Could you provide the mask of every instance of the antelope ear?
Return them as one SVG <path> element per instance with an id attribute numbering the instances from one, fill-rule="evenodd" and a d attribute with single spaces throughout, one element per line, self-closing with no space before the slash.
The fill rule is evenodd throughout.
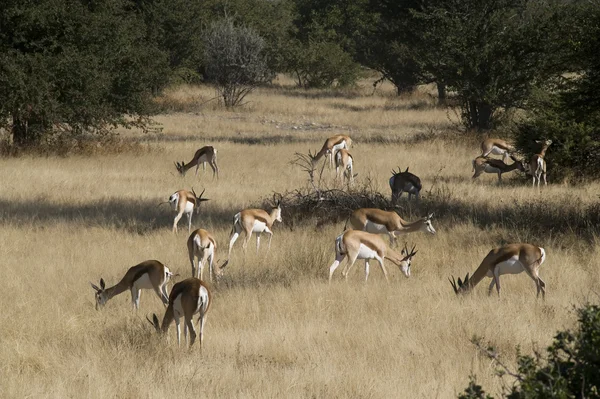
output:
<path id="1" fill-rule="evenodd" d="M 205 198 L 200 198 L 199 201 L 201 202 L 208 201 L 211 199 Z"/>
<path id="2" fill-rule="evenodd" d="M 103 279 L 104 278 L 101 278 L 100 283 L 100 285 L 103 291 L 105 288 L 105 283 Z"/>
<path id="3" fill-rule="evenodd" d="M 460 277 L 458 279 L 458 286 L 461 287 L 463 286 L 463 283 Z"/>
<path id="4" fill-rule="evenodd" d="M 467 284 L 469 280 L 469 274 L 471 273 L 467 273 L 467 274 L 464 280 L 464 284 Z"/>
<path id="5" fill-rule="evenodd" d="M 94 284 L 90 282 L 91 287 L 96 291 L 99 292 L 103 291 L 102 290 Z"/>
<path id="6" fill-rule="evenodd" d="M 153 314 L 153 324 L 158 331 L 159 327 L 159 321 L 157 316 L 155 315 L 157 314 Z"/>

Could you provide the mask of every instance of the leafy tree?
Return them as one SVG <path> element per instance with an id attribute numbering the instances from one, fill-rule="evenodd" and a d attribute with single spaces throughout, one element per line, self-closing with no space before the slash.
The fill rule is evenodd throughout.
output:
<path id="1" fill-rule="evenodd" d="M 36 1 L 6 0 L 0 3 L 0 113 L 0 124 L 12 132 L 14 144 L 21 146 L 35 145 L 48 134 L 66 130 L 77 135 L 86 132 L 105 132 L 111 126 L 144 125 L 145 118 L 151 112 L 150 89 L 164 85 L 163 72 L 166 65 L 164 55 L 146 40 L 145 25 L 130 2 L 123 0 L 104 0 L 91 2 L 82 0 L 44 0 Z"/>

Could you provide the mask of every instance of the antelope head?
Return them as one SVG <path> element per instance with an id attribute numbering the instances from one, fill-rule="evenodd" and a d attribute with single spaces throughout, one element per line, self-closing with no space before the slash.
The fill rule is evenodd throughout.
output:
<path id="1" fill-rule="evenodd" d="M 219 281 L 222 277 L 223 276 L 225 267 L 228 265 L 229 259 L 228 259 L 219 265 L 217 260 L 217 265 L 215 273 L 216 280 Z"/>
<path id="2" fill-rule="evenodd" d="M 200 203 L 206 201 L 211 200 L 207 198 L 202 198 L 203 193 L 204 195 L 205 189 L 203 190 L 199 196 L 196 193 L 192 187 L 192 192 L 196 200 L 195 213 L 198 214 L 199 214 L 200 208 Z"/>
<path id="3" fill-rule="evenodd" d="M 147 315 L 146 318 L 151 325 L 156 329 L 156 331 L 160 333 L 161 332 L 160 325 L 158 318 L 156 314 L 153 314 L 153 317 L 151 321 L 148 317 Z"/>
<path id="4" fill-rule="evenodd" d="M 273 197 L 273 201 L 274 205 L 272 208 L 272 212 L 276 212 L 274 219 L 275 220 L 281 222 L 282 222 L 281 209 L 281 202 L 282 198 L 281 194 L 274 193 Z"/>
<path id="5" fill-rule="evenodd" d="M 99 287 L 94 284 L 90 282 L 92 288 L 96 291 L 95 296 L 96 303 L 95 307 L 97 311 L 98 310 L 104 306 L 108 299 L 108 297 L 105 290 L 105 283 L 103 279 L 101 277 L 100 282 L 100 287 Z"/>
<path id="6" fill-rule="evenodd" d="M 177 170 L 181 175 L 181 176 L 185 176 L 186 171 L 184 167 L 185 163 L 184 161 L 181 161 L 181 163 L 177 162 L 174 162 L 175 165 Z"/>
<path id="7" fill-rule="evenodd" d="M 523 162 L 515 157 L 514 155 L 510 154 L 509 155 L 509 156 L 513 161 L 516 165 L 518 170 L 522 172 L 526 172 L 525 166 L 524 166 Z"/>
<path id="8" fill-rule="evenodd" d="M 434 213 L 430 213 L 424 220 L 424 223 L 422 229 L 422 230 L 431 234 L 436 234 L 436 230 L 435 229 L 432 225 L 432 223 L 431 221 L 434 215 Z"/>
<path id="9" fill-rule="evenodd" d="M 408 250 L 407 246 L 406 242 L 405 245 L 400 254 L 404 256 L 399 265 L 398 265 L 401 270 L 407 278 L 410 277 L 410 269 L 413 256 L 419 251 L 415 251 L 416 245 L 414 245 L 410 251 Z"/>
<path id="10" fill-rule="evenodd" d="M 468 272 L 463 281 L 462 282 L 460 278 L 458 278 L 458 282 L 454 279 L 453 275 L 451 281 L 449 277 L 449 280 L 454 290 L 455 294 L 459 294 L 467 292 L 469 289 L 469 274 Z"/>

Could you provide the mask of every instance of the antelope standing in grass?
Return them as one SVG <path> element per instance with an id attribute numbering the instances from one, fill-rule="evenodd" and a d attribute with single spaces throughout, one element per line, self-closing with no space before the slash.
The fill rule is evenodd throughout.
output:
<path id="1" fill-rule="evenodd" d="M 492 280 L 488 288 L 488 295 L 490 295 L 495 284 L 497 291 L 499 297 L 500 294 L 500 275 L 507 274 L 518 274 L 524 271 L 533 279 L 536 285 L 538 298 L 541 291 L 543 297 L 545 297 L 546 285 L 543 280 L 539 277 L 539 269 L 541 265 L 545 260 L 546 254 L 544 249 L 527 243 L 510 244 L 491 250 L 470 278 L 468 273 L 463 281 L 459 278 L 457 283 L 453 277 L 450 281 L 456 294 L 469 292 L 485 277 L 491 277 Z"/>
<path id="2" fill-rule="evenodd" d="M 171 204 L 173 210 L 177 212 L 173 225 L 173 232 L 176 233 L 178 232 L 177 226 L 179 221 L 184 213 L 186 214 L 188 221 L 188 234 L 191 230 L 192 216 L 194 212 L 199 215 L 200 207 L 200 203 L 210 200 L 201 196 L 205 193 L 205 188 L 198 197 L 193 188 L 192 191 L 180 190 L 171 195 L 168 202 Z"/>
<path id="3" fill-rule="evenodd" d="M 175 284 L 168 299 L 168 306 L 166 310 L 161 325 L 155 313 L 152 320 L 147 319 L 155 328 L 160 333 L 167 333 L 172 322 L 175 321 L 176 325 L 178 347 L 181 343 L 180 338 L 180 317 L 184 317 L 184 336 L 187 343 L 187 332 L 189 329 L 190 335 L 190 347 L 194 344 L 197 334 L 193 321 L 194 314 L 199 314 L 198 324 L 199 322 L 200 346 L 202 347 L 204 327 L 206 323 L 206 314 L 211 304 L 211 294 L 207 286 L 199 279 L 192 277 Z"/>
<path id="4" fill-rule="evenodd" d="M 533 156 L 530 162 L 530 172 L 533 177 L 533 186 L 535 189 L 536 179 L 538 188 L 539 188 L 542 175 L 544 180 L 544 184 L 547 185 L 546 174 L 546 162 L 544 158 L 548 147 L 552 144 L 552 140 L 547 140 L 545 141 L 536 141 L 536 143 L 542 144 L 541 151 Z"/>
<path id="5" fill-rule="evenodd" d="M 189 237 L 187 243 L 189 259 L 192 267 L 192 275 L 203 280 L 203 269 L 206 262 L 208 262 L 209 268 L 209 278 L 211 282 L 214 274 L 217 280 L 222 276 L 223 270 L 227 265 L 229 261 L 225 261 L 221 266 L 217 265 L 217 270 L 213 272 L 213 264 L 217 246 L 216 240 L 214 238 L 209 232 L 203 229 L 196 229 Z M 195 258 L 198 259 L 197 269 L 195 266 Z"/>
<path id="6" fill-rule="evenodd" d="M 345 149 L 339 149 L 335 154 L 336 177 L 342 179 L 342 177 L 347 180 L 350 185 L 354 182 L 353 163 L 353 158 L 351 154 Z"/>
<path id="7" fill-rule="evenodd" d="M 243 230 L 245 234 L 245 239 L 243 244 L 244 254 L 248 243 L 251 237 L 252 233 L 256 233 L 256 250 L 258 254 L 260 243 L 260 237 L 262 232 L 269 234 L 268 250 L 270 250 L 271 242 L 273 234 L 272 229 L 274 221 L 282 222 L 280 200 L 277 200 L 271 210 L 270 214 L 262 209 L 246 209 L 236 214 L 233 219 L 233 226 L 230 234 L 229 253 L 230 257 L 232 247 Z"/>
<path id="8" fill-rule="evenodd" d="M 481 157 L 487 157 L 491 154 L 498 155 L 502 155 L 504 163 L 506 162 L 511 152 L 515 151 L 514 147 L 506 142 L 505 140 L 493 138 L 489 138 L 484 140 L 481 144 Z"/>
<path id="9" fill-rule="evenodd" d="M 348 220 L 353 229 L 360 230 L 375 234 L 388 234 L 390 240 L 390 244 L 393 244 L 398 236 L 414 232 L 421 231 L 436 235 L 436 231 L 432 225 L 431 220 L 434 214 L 432 213 L 425 217 L 413 222 L 408 222 L 404 220 L 394 211 L 386 211 L 374 208 L 359 208 L 352 213 Z"/>
<path id="10" fill-rule="evenodd" d="M 345 257 L 348 257 L 347 264 L 341 274 L 347 279 L 348 274 L 357 259 L 365 259 L 365 283 L 368 279 L 370 266 L 369 260 L 374 259 L 378 262 L 386 280 L 389 281 L 383 259 L 387 259 L 397 265 L 407 278 L 410 277 L 410 269 L 412 258 L 416 253 L 414 246 L 410 253 L 406 247 L 399 253 L 387 246 L 382 238 L 378 235 L 362 231 L 354 230 L 348 230 L 336 238 L 335 243 L 336 258 L 329 268 L 329 281 L 331 284 L 331 279 L 334 272 Z"/>
<path id="11" fill-rule="evenodd" d="M 329 162 L 329 166 L 333 168 L 333 161 L 334 163 L 333 155 L 341 149 L 346 149 L 350 148 L 352 144 L 352 140 L 349 136 L 345 135 L 337 135 L 330 137 L 326 140 L 321 149 L 316 155 L 312 157 L 312 162 L 314 166 L 321 157 L 326 156 Z"/>
<path id="12" fill-rule="evenodd" d="M 420 178 L 412 173 L 408 172 L 408 167 L 403 173 L 398 166 L 398 172 L 392 171 L 392 176 L 389 180 L 389 184 L 392 191 L 392 202 L 395 203 L 401 196 L 403 192 L 407 192 L 410 201 L 412 195 L 416 196 L 417 201 L 419 200 L 422 187 Z"/>
<path id="13" fill-rule="evenodd" d="M 90 283 L 95 292 L 96 306 L 96 310 L 103 307 L 107 301 L 127 290 L 131 291 L 132 303 L 134 309 L 139 309 L 140 296 L 142 289 L 152 289 L 165 305 L 168 303 L 167 284 L 170 279 L 173 275 L 167 266 L 156 260 L 148 260 L 130 268 L 128 270 L 122 279 L 114 286 L 106 288 L 104 280 L 100 278 L 100 287 Z"/>
<path id="14" fill-rule="evenodd" d="M 218 175 L 219 169 L 217 163 L 217 150 L 212 146 L 205 146 L 197 150 L 193 158 L 189 163 L 185 164 L 184 161 L 178 162 L 174 162 L 178 172 L 183 176 L 185 176 L 186 172 L 196 165 L 195 176 L 197 176 L 199 167 L 201 162 L 203 165 L 203 170 L 206 171 L 206 162 L 210 165 L 213 171 L 213 178 L 216 176 L 218 180 Z"/>
<path id="15" fill-rule="evenodd" d="M 478 157 L 472 161 L 472 163 L 474 174 L 472 177 L 474 179 L 478 177 L 483 173 L 496 173 L 498 177 L 498 181 L 501 182 L 501 175 L 503 174 L 517 169 L 525 173 L 525 169 L 523 163 L 512 155 L 508 155 L 513 161 L 513 163 L 509 165 L 500 160 L 490 158 Z"/>

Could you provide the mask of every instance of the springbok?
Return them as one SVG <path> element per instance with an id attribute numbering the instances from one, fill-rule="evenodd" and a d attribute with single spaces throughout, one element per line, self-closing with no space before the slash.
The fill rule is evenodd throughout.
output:
<path id="1" fill-rule="evenodd" d="M 392 192 L 392 203 L 395 203 L 401 196 L 403 192 L 407 192 L 410 201 L 412 195 L 416 196 L 417 201 L 419 200 L 422 187 L 420 178 L 412 173 L 408 172 L 408 167 L 403 173 L 399 166 L 397 173 L 392 169 L 392 176 L 389 180 L 389 184 Z"/>
<path id="2" fill-rule="evenodd" d="M 161 325 L 155 313 L 152 320 L 147 319 L 159 333 L 167 333 L 172 322 L 175 321 L 177 330 L 177 337 L 178 347 L 181 343 L 180 338 L 180 317 L 184 316 L 184 336 L 187 343 L 187 331 L 190 330 L 190 347 L 194 344 L 197 334 L 193 321 L 193 316 L 198 313 L 199 319 L 200 348 L 202 347 L 204 327 L 206 323 L 206 314 L 211 304 L 211 294 L 206 284 L 199 279 L 192 277 L 175 284 L 168 299 L 168 306 L 166 310 Z"/>
<path id="3" fill-rule="evenodd" d="M 346 149 L 350 148 L 352 144 L 352 140 L 349 136 L 345 135 L 337 135 L 330 137 L 326 140 L 321 149 L 316 155 L 312 157 L 312 162 L 314 166 L 321 157 L 326 156 L 329 161 L 329 166 L 333 168 L 333 156 L 338 150 L 342 149 Z"/>
<path id="4" fill-rule="evenodd" d="M 537 178 L 537 187 L 539 188 L 542 175 L 544 180 L 544 184 L 547 185 L 546 174 L 546 162 L 544 158 L 548 147 L 552 144 L 552 140 L 547 140 L 545 141 L 536 141 L 536 143 L 542 144 L 541 151 L 533 156 L 530 162 L 530 172 L 533 177 L 533 187 L 535 188 Z"/>
<path id="5" fill-rule="evenodd" d="M 336 178 L 342 179 L 342 177 L 348 181 L 348 184 L 352 184 L 354 182 L 353 163 L 353 158 L 351 154 L 345 149 L 339 149 L 335 154 Z"/>
<path id="6" fill-rule="evenodd" d="M 139 309 L 140 296 L 142 289 L 152 289 L 165 305 L 168 303 L 167 284 L 170 279 L 173 275 L 167 266 L 156 260 L 148 260 L 130 268 L 118 283 L 112 287 L 106 288 L 104 280 L 100 278 L 100 287 L 90 283 L 95 292 L 96 306 L 96 310 L 103 307 L 107 301 L 127 290 L 131 291 L 132 303 L 134 310 Z"/>
<path id="7" fill-rule="evenodd" d="M 211 282 L 214 274 L 217 280 L 223 275 L 223 269 L 228 265 L 228 260 L 221 265 L 217 265 L 217 270 L 213 272 L 213 263 L 217 247 L 216 239 L 207 231 L 203 229 L 196 229 L 189 237 L 187 243 L 189 259 L 192 267 L 192 275 L 203 280 L 203 269 L 206 262 L 208 262 L 209 268 L 209 278 Z M 195 266 L 195 257 L 198 261 L 197 268 Z"/>
<path id="8" fill-rule="evenodd" d="M 336 256 L 334 261 L 329 268 L 329 283 L 331 283 L 331 279 L 334 272 L 345 257 L 348 257 L 347 264 L 341 274 L 347 279 L 348 274 L 357 259 L 365 259 L 365 283 L 368 279 L 369 273 L 369 260 L 374 259 L 378 261 L 387 282 L 389 281 L 384 263 L 384 259 L 388 259 L 399 267 L 406 277 L 410 277 L 410 269 L 412 258 L 416 253 L 414 246 L 410 252 L 405 247 L 400 254 L 386 245 L 384 241 L 379 235 L 357 230 L 347 230 L 335 239 L 335 248 Z"/>
<path id="9" fill-rule="evenodd" d="M 401 235 L 419 231 L 427 232 L 431 234 L 436 234 L 436 231 L 432 225 L 431 220 L 435 214 L 432 213 L 425 217 L 413 222 L 408 222 L 404 220 L 395 211 L 386 211 L 374 208 L 359 208 L 352 213 L 348 220 L 353 229 L 360 230 L 376 234 L 388 234 L 391 245 L 395 242 L 397 237 Z"/>
<path id="10" fill-rule="evenodd" d="M 481 144 L 481 157 L 487 158 L 491 154 L 498 155 L 502 155 L 504 163 L 506 162 L 510 153 L 515 151 L 514 147 L 506 142 L 505 140 L 494 138 L 489 138 L 484 140 Z"/>
<path id="11" fill-rule="evenodd" d="M 188 221 L 188 234 L 191 230 L 192 216 L 194 211 L 199 215 L 200 207 L 200 203 L 210 200 L 201 196 L 205 193 L 205 188 L 198 197 L 193 188 L 192 191 L 180 190 L 171 195 L 168 202 L 171 204 L 173 210 L 177 212 L 173 225 L 173 232 L 176 233 L 178 232 L 177 226 L 179 221 L 184 213 L 186 214 Z"/>
<path id="12" fill-rule="evenodd" d="M 478 177 L 483 173 L 497 173 L 499 183 L 501 180 L 501 175 L 503 174 L 517 169 L 525 173 L 525 168 L 522 162 L 515 158 L 512 154 L 508 156 L 513 160 L 513 163 L 509 165 L 500 160 L 496 159 L 482 157 L 478 157 L 472 161 L 472 163 L 474 174 L 472 177 L 474 179 Z"/>
<path id="13" fill-rule="evenodd" d="M 539 276 L 539 269 L 541 265 L 545 260 L 546 254 L 544 249 L 527 243 L 517 243 L 505 245 L 491 250 L 470 278 L 468 272 L 464 280 L 458 279 L 458 284 L 453 277 L 450 281 L 456 294 L 470 292 L 485 276 L 493 278 L 488 289 L 488 295 L 490 295 L 495 284 L 497 291 L 499 297 L 500 294 L 500 275 L 507 274 L 518 274 L 524 271 L 533 279 L 536 285 L 538 298 L 541 291 L 543 297 L 545 297 L 546 288 L 546 284 Z"/>
<path id="14" fill-rule="evenodd" d="M 280 200 L 277 200 L 271 210 L 270 214 L 262 209 L 246 209 L 236 214 L 233 218 L 233 226 L 230 234 L 229 253 L 229 258 L 233 245 L 243 230 L 245 234 L 245 240 L 243 244 L 244 254 L 248 243 L 251 237 L 252 233 L 256 233 L 256 250 L 258 254 L 260 243 L 260 235 L 264 232 L 269 234 L 268 251 L 270 248 L 273 234 L 272 229 L 274 221 L 282 222 L 281 211 L 281 205 Z"/>
<path id="15" fill-rule="evenodd" d="M 206 163 L 208 162 L 211 167 L 213 171 L 213 178 L 216 176 L 218 180 L 218 175 L 219 169 L 217 163 L 217 150 L 212 146 L 205 146 L 197 150 L 192 160 L 187 164 L 183 161 L 179 162 L 175 162 L 176 170 L 183 176 L 185 176 L 186 172 L 196 165 L 195 176 L 197 176 L 199 167 L 201 162 L 203 165 L 203 170 L 206 171 Z"/>

